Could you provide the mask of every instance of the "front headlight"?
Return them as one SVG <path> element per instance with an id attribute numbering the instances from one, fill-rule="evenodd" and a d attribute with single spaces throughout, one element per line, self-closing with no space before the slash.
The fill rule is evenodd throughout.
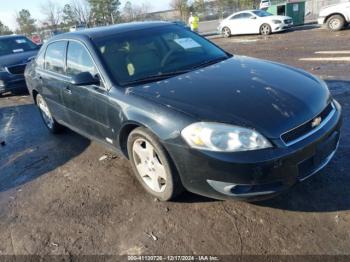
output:
<path id="1" fill-rule="evenodd" d="M 5 67 L 1 66 L 0 67 L 0 72 L 6 72 L 6 71 Z"/>
<path id="2" fill-rule="evenodd" d="M 281 24 L 283 22 L 279 20 L 273 20 L 271 21 L 275 24 Z"/>
<path id="3" fill-rule="evenodd" d="M 232 125 L 215 123 L 198 122 L 200 123 L 195 123 L 188 126 L 182 130 L 181 134 L 190 147 L 204 150 L 220 152 L 231 152 L 248 151 L 262 149 L 272 147 L 271 143 L 264 137 L 256 131 L 254 130 Z"/>

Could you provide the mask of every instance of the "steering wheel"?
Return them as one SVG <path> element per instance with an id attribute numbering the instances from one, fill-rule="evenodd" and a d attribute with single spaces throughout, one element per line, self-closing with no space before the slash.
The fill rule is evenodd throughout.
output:
<path id="1" fill-rule="evenodd" d="M 163 58 L 161 62 L 161 67 L 163 67 L 171 61 L 171 59 L 170 58 L 175 54 L 180 52 L 176 50 L 169 50 L 168 52 Z"/>

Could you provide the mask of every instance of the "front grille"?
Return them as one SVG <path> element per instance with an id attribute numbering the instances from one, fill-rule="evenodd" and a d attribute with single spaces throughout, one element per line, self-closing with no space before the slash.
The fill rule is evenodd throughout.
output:
<path id="1" fill-rule="evenodd" d="M 311 133 L 322 125 L 327 119 L 330 115 L 335 109 L 331 102 L 321 113 L 314 118 L 298 127 L 287 132 L 282 135 L 281 137 L 284 143 L 288 145 L 292 144 L 296 141 L 300 141 L 298 140 L 305 136 L 306 136 Z M 316 118 L 321 118 L 321 122 L 317 125 L 316 126 L 313 124 Z"/>
<path id="2" fill-rule="evenodd" d="M 292 19 L 288 19 L 284 20 L 285 25 L 286 24 L 288 24 L 292 23 Z"/>
<path id="3" fill-rule="evenodd" d="M 26 64 L 21 64 L 23 65 L 19 65 L 7 67 L 8 71 L 12 74 L 21 75 L 23 75 L 25 70 Z"/>

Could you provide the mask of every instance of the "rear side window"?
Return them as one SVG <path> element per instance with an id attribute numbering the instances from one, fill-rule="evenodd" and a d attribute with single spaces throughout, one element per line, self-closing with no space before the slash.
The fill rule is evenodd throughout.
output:
<path id="1" fill-rule="evenodd" d="M 47 47 L 45 58 L 45 69 L 56 73 L 63 74 L 64 74 L 65 62 L 65 58 L 66 42 L 64 41 L 58 41 L 60 42 L 55 42 L 51 44 Z"/>
<path id="2" fill-rule="evenodd" d="M 89 54 L 87 50 L 82 44 L 72 41 L 70 41 L 68 46 L 67 57 L 67 73 L 69 76 L 73 76 L 83 72 L 88 72 L 92 74 L 94 77 L 97 73 L 97 70 L 92 59 Z"/>

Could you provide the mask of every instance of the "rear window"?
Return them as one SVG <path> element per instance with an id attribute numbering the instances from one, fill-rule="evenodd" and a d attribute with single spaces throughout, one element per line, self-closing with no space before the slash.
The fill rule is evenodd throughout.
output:
<path id="1" fill-rule="evenodd" d="M 30 51 L 38 50 L 39 48 L 38 46 L 28 39 L 24 37 L 11 37 L 7 38 L 4 38 L 0 39 L 0 56 Z"/>

